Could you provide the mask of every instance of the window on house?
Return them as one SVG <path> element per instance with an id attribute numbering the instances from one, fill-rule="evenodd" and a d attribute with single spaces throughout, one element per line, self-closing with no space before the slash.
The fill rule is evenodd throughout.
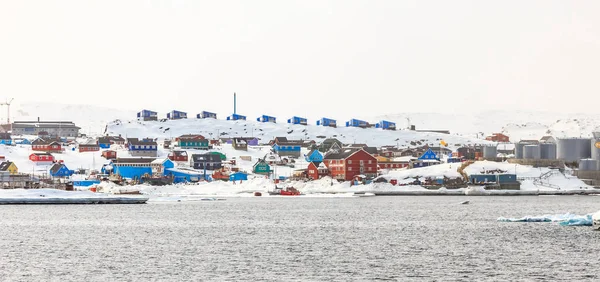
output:
<path id="1" fill-rule="evenodd" d="M 352 164 L 352 160 L 348 160 L 348 164 Z"/>
<path id="2" fill-rule="evenodd" d="M 372 160 L 370 160 L 369 159 L 368 164 L 372 164 Z"/>

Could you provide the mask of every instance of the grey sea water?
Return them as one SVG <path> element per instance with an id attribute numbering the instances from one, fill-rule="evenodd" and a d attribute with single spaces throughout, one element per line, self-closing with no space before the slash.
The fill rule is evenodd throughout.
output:
<path id="1" fill-rule="evenodd" d="M 499 217 L 571 213 L 585 214 L 600 210 L 600 197 L 586 196 L 539 197 L 423 197 L 320 198 L 230 198 L 224 201 L 205 202 L 151 203 L 144 205 L 106 205 L 0 206 L 0 281 L 362 281 L 381 280 L 404 281 L 550 281 L 564 280 L 578 281 L 599 279 L 600 234 L 589 227 L 564 227 L 551 223 L 508 223 L 495 221 Z M 471 205 L 460 205 L 463 200 L 471 200 Z"/>

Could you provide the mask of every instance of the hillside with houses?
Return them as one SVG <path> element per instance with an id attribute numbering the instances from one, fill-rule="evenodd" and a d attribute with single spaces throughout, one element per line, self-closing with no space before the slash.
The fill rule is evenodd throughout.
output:
<path id="1" fill-rule="evenodd" d="M 393 186 L 418 187 L 425 189 L 462 189 L 471 185 L 484 185 L 487 189 L 504 190 L 535 189 L 590 188 L 600 180 L 600 155 L 594 148 L 600 149 L 600 136 L 568 138 L 543 135 L 536 139 L 512 141 L 510 136 L 500 132 L 477 138 L 458 135 L 442 128 L 428 129 L 398 129 L 394 121 L 382 120 L 373 123 L 352 118 L 339 126 L 335 119 L 323 118 L 310 125 L 304 117 L 293 116 L 281 123 L 273 116 L 259 116 L 255 121 L 238 114 L 220 120 L 215 113 L 202 112 L 191 118 L 185 112 L 173 111 L 159 118 L 157 112 L 142 110 L 135 119 L 112 121 L 106 125 L 103 134 L 96 136 L 87 136 L 81 133 L 81 127 L 70 121 L 46 121 L 42 120 L 14 121 L 9 132 L 2 133 L 0 143 L 2 187 L 80 187 L 93 187 L 104 181 L 123 186 L 132 185 L 161 186 L 220 182 L 238 184 L 267 180 L 275 183 L 294 181 L 296 186 L 308 183 L 348 183 L 353 186 L 386 184 L 388 188 Z"/>

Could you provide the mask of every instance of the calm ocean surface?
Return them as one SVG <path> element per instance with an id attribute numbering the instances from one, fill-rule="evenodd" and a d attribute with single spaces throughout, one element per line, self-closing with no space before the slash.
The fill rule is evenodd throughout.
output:
<path id="1" fill-rule="evenodd" d="M 18 206 L 0 206 L 0 281 L 350 281 L 386 280 L 461 281 L 569 280 L 576 281 L 599 279 L 600 234 L 589 227 L 564 227 L 551 223 L 508 223 L 495 221 L 499 217 L 519 217 L 530 215 L 574 213 L 585 214 L 600 210 L 600 197 L 586 196 L 538 197 L 420 197 L 329 198 L 229 198 L 225 201 L 166 203 L 150 203 L 146 205 Z M 471 200 L 471 205 L 459 205 L 463 200 Z"/>

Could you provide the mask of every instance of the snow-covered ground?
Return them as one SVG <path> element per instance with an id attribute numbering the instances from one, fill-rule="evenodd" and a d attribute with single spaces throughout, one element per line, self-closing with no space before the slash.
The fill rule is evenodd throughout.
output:
<path id="1" fill-rule="evenodd" d="M 222 138 L 231 137 L 257 137 L 261 143 L 267 143 L 277 137 L 285 137 L 296 140 L 313 140 L 319 143 L 326 138 L 336 138 L 342 142 L 348 144 L 358 143 L 378 147 L 389 145 L 403 147 L 414 147 L 426 145 L 439 146 L 442 140 L 448 143 L 448 148 L 454 148 L 466 144 L 491 144 L 492 142 L 474 138 L 448 134 L 403 130 L 391 131 L 373 128 L 361 129 L 363 128 L 341 127 L 335 128 L 312 125 L 293 125 L 285 123 L 262 123 L 255 121 L 233 121 L 209 119 L 185 119 L 187 120 L 143 121 L 131 120 L 110 122 L 107 128 L 107 134 L 141 138 L 147 137 L 162 138 L 173 138 L 186 134 L 200 134 L 210 139 L 218 136 Z"/>
<path id="2" fill-rule="evenodd" d="M 482 138 L 495 132 L 501 132 L 507 134 L 514 142 L 523 139 L 538 139 L 545 135 L 553 135 L 559 137 L 569 137 L 590 136 L 591 132 L 600 130 L 600 114 L 533 111 L 501 110 L 493 111 L 479 111 L 475 109 L 462 112 L 444 113 L 420 112 L 384 114 L 376 116 L 366 116 L 358 114 L 351 117 L 362 119 L 373 123 L 383 119 L 396 122 L 398 128 L 404 129 L 408 128 L 410 124 L 415 125 L 418 130 L 425 129 L 449 130 L 452 134 L 472 138 Z M 11 106 L 11 120 L 34 120 L 38 117 L 42 120 L 71 120 L 81 127 L 83 133 L 98 135 L 103 133 L 107 123 L 118 119 L 124 121 L 135 119 L 136 113 L 139 109 L 125 110 L 88 105 L 79 105 L 55 103 L 20 103 L 17 98 Z M 189 110 L 188 115 L 193 118 L 196 113 L 192 111 L 196 105 L 185 105 L 173 103 L 170 107 L 182 110 Z M 317 114 L 303 116 L 309 119 L 309 124 L 314 125 L 316 120 L 322 117 Z M 6 107 L 0 109 L 0 121 L 6 121 Z M 342 126 L 348 117 L 332 117 Z M 290 116 L 278 117 L 279 124 L 283 123 L 294 114 L 290 112 Z M 230 113 L 217 113 L 219 118 L 223 119 Z M 250 114 L 247 119 L 254 121 L 256 117 Z M 163 117 L 167 114 L 160 112 L 158 116 Z M 267 109 L 256 109 L 260 112 Z"/>

